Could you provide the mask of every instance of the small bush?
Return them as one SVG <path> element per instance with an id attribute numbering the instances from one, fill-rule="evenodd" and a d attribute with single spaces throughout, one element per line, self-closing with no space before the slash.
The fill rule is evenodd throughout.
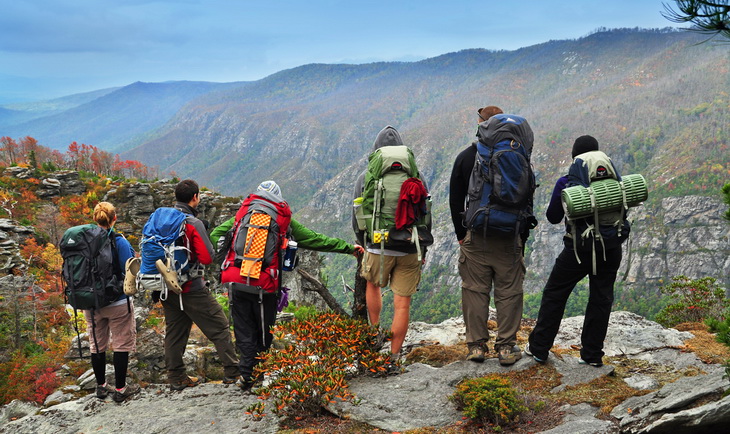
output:
<path id="1" fill-rule="evenodd" d="M 275 340 L 284 342 L 284 349 L 272 348 L 261 356 L 262 360 L 255 372 L 268 376 L 266 386 L 254 391 L 263 399 L 271 398 L 274 407 L 273 412 L 282 416 L 302 417 L 320 413 L 324 405 L 337 399 L 348 400 L 353 396 L 347 391 L 347 379 L 360 375 L 381 375 L 385 373 L 385 364 L 389 355 L 377 352 L 378 329 L 362 321 L 343 317 L 330 312 L 315 314 L 304 319 L 296 318 L 289 322 L 278 324 L 272 330 Z M 260 417 L 264 411 L 263 405 L 256 405 L 246 410 L 255 417 Z"/>
<path id="2" fill-rule="evenodd" d="M 463 412 L 465 416 L 475 421 L 486 424 L 491 423 L 499 425 L 512 423 L 517 421 L 522 413 L 528 410 L 523 401 L 518 395 L 517 391 L 513 388 L 509 379 L 496 374 L 483 377 L 465 379 L 457 385 L 455 393 L 450 397 Z"/>
<path id="3" fill-rule="evenodd" d="M 725 296 L 725 290 L 718 285 L 716 279 L 709 277 L 692 280 L 685 276 L 675 276 L 671 284 L 662 287 L 660 291 L 669 295 L 670 303 L 656 315 L 655 320 L 666 327 L 672 327 L 683 322 L 702 322 L 709 319 L 724 320 L 724 314 L 730 305 L 730 301 Z"/>

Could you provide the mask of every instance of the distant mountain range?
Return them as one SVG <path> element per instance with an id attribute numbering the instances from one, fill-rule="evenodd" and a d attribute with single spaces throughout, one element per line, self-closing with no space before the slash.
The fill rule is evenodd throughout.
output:
<path id="1" fill-rule="evenodd" d="M 475 138 L 478 107 L 493 105 L 527 117 L 536 136 L 532 162 L 540 184 L 535 201 L 539 225 L 528 245 L 526 292 L 538 292 L 559 246 L 562 228 L 546 224 L 543 211 L 556 178 L 567 169 L 573 140 L 584 133 L 595 136 L 623 174 L 640 173 L 648 179 L 650 191 L 648 205 L 635 214 L 637 242 L 625 264 L 634 263 L 627 285 L 639 285 L 636 294 L 643 294 L 642 284 L 655 292 L 661 283 L 694 261 L 726 274 L 728 265 L 704 258 L 707 240 L 695 244 L 687 229 L 664 225 L 662 218 L 678 200 L 662 202 L 666 197 L 694 195 L 718 197 L 720 186 L 730 181 L 730 45 L 707 43 L 702 35 L 672 30 L 621 29 L 598 32 L 576 40 L 551 41 L 513 51 L 470 49 L 420 61 L 341 65 L 311 64 L 283 71 L 257 81 L 221 84 L 194 82 L 140 83 L 41 103 L 0 107 L 0 136 L 35 137 L 42 145 L 64 150 L 71 141 L 93 145 L 191 179 L 229 196 L 247 195 L 261 180 L 276 179 L 299 220 L 316 231 L 351 240 L 350 211 L 354 181 L 363 168 L 377 132 L 388 124 L 397 128 L 414 152 L 432 193 L 436 244 L 430 250 L 422 284 L 420 310 L 437 309 L 445 316 L 458 309 L 455 239 L 448 209 L 448 180 L 455 156 Z M 335 279 L 352 275 L 352 259 L 337 255 L 327 261 L 327 273 Z M 711 250 L 717 257 L 727 258 L 727 237 Z M 721 233 L 722 224 L 707 233 Z"/>

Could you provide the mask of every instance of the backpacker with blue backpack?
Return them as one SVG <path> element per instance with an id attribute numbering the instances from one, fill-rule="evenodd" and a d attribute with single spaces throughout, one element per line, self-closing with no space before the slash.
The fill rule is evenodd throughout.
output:
<path id="1" fill-rule="evenodd" d="M 470 176 L 464 220 L 465 227 L 476 232 L 512 234 L 516 237 L 522 235 L 536 226 L 537 222 L 533 214 L 533 196 L 537 185 L 530 161 L 534 138 L 533 133 L 526 119 L 520 116 L 508 114 L 498 114 L 479 124 L 476 144 L 477 150 L 474 167 Z"/>
<path id="2" fill-rule="evenodd" d="M 190 247 L 185 232 L 187 214 L 176 208 L 162 207 L 154 211 L 144 226 L 140 243 L 141 261 L 140 269 L 137 275 L 137 286 L 153 293 L 157 292 L 161 301 L 167 300 L 168 290 L 178 293 L 182 293 L 182 284 L 200 275 L 201 270 L 191 266 L 190 259 Z M 179 304 L 182 310 L 182 299 Z"/>

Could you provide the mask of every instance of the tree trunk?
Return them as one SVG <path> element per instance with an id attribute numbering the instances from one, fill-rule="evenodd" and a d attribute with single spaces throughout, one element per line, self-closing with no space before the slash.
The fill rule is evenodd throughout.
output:
<path id="1" fill-rule="evenodd" d="M 368 319 L 366 301 L 366 286 L 367 282 L 361 275 L 362 262 L 364 257 L 363 255 L 359 255 L 357 259 L 358 263 L 355 279 L 354 296 L 352 314 L 353 318 L 359 318 L 367 321 Z"/>
<path id="2" fill-rule="evenodd" d="M 335 313 L 348 317 L 350 316 L 340 305 L 325 286 L 316 278 L 307 272 L 300 268 L 299 267 L 296 271 L 307 281 L 312 284 L 312 288 L 301 288 L 304 290 L 309 290 L 317 292 L 322 297 L 326 303 Z"/>

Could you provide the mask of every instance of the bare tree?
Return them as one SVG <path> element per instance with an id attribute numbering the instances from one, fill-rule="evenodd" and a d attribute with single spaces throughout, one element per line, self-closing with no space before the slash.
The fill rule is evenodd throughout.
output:
<path id="1" fill-rule="evenodd" d="M 730 41 L 730 0 L 675 0 L 677 10 L 665 3 L 663 5 L 666 11 L 661 14 L 669 20 L 676 23 L 690 23 L 693 25 L 689 30 L 714 36 L 719 35 Z"/>

